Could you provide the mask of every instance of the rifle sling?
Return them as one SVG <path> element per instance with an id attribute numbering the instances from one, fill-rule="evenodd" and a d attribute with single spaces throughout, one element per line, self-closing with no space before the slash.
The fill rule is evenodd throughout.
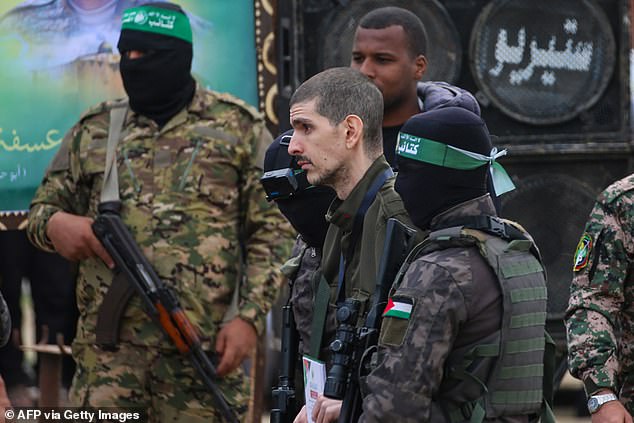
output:
<path id="1" fill-rule="evenodd" d="M 319 357 L 323 335 L 330 298 L 330 287 L 324 276 L 321 275 L 317 290 L 315 297 L 314 313 L 311 327 L 310 344 L 310 355 L 314 358 L 319 359 Z"/>
<path id="2" fill-rule="evenodd" d="M 96 328 L 96 343 L 105 349 L 113 350 L 117 345 L 119 338 L 119 328 L 122 315 L 130 299 L 135 293 L 134 287 L 129 283 L 123 273 L 119 272 L 115 276 L 99 307 Z"/>
<path id="3" fill-rule="evenodd" d="M 130 298 L 134 293 L 134 288 L 129 285 L 124 275 L 120 272 L 115 274 L 110 286 L 99 307 L 96 328 L 96 343 L 106 349 L 114 349 L 118 343 L 120 322 L 121 316 Z M 128 100 L 121 100 L 114 103 L 110 110 L 105 169 L 100 201 L 101 203 L 119 201 L 119 194 L 118 177 L 116 161 L 116 148 L 122 132 L 128 107 Z"/>
<path id="4" fill-rule="evenodd" d="M 111 109 L 110 114 L 105 167 L 103 183 L 100 200 L 101 203 L 117 201 L 120 201 L 116 157 L 116 148 L 122 132 L 127 112 L 128 104 L 127 100 L 123 100 L 115 103 Z"/>

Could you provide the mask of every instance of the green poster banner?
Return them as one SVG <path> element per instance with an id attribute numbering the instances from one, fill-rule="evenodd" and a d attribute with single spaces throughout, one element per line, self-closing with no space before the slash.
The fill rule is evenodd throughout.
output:
<path id="1" fill-rule="evenodd" d="M 0 213 L 28 210 L 29 203 L 64 135 L 87 108 L 107 99 L 125 96 L 118 71 L 119 54 L 117 48 L 122 9 L 146 3 L 150 0 L 29 0 L 23 1 L 3 0 L 0 10 L 0 146 Z M 199 83 L 212 90 L 232 93 L 253 105 L 257 105 L 257 76 L 253 2 L 242 0 L 174 0 L 188 12 L 193 32 L 194 57 L 192 72 Z"/>

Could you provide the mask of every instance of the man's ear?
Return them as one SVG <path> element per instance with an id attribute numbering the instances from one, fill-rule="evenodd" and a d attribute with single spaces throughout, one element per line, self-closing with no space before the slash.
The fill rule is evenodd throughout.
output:
<path id="1" fill-rule="evenodd" d="M 352 114 L 345 117 L 343 122 L 345 126 L 344 128 L 346 132 L 346 149 L 353 149 L 362 142 L 364 125 L 362 119 L 356 115 Z"/>
<path id="2" fill-rule="evenodd" d="M 417 80 L 421 80 L 426 71 L 427 64 L 427 60 L 425 56 L 423 55 L 418 55 L 415 60 L 414 64 L 416 68 L 415 73 L 415 77 Z"/>

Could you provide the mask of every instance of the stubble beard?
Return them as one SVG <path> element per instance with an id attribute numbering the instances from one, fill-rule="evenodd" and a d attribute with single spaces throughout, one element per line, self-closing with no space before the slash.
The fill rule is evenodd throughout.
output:
<path id="1" fill-rule="evenodd" d="M 334 169 L 323 171 L 319 173 L 311 175 L 310 172 L 307 176 L 308 182 L 315 186 L 326 186 L 332 188 L 336 190 L 338 186 L 344 183 L 348 178 L 349 173 L 347 167 L 343 165 L 339 167 Z"/>

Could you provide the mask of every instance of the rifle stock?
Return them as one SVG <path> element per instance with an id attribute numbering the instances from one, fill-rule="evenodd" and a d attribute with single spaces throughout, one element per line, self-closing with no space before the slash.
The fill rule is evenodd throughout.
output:
<path id="1" fill-rule="evenodd" d="M 158 276 L 143 254 L 138 245 L 121 219 L 119 213 L 109 203 L 104 203 L 99 206 L 99 213 L 92 226 L 93 231 L 115 262 L 116 268 L 125 275 L 127 280 L 133 287 L 142 300 L 146 313 L 163 331 L 166 336 L 172 341 L 180 353 L 188 357 L 204 383 L 211 393 L 214 403 L 227 422 L 235 423 L 239 420 L 214 382 L 217 376 L 215 367 L 202 348 L 199 331 L 186 316 L 179 303 L 178 299 L 170 289 Z"/>

